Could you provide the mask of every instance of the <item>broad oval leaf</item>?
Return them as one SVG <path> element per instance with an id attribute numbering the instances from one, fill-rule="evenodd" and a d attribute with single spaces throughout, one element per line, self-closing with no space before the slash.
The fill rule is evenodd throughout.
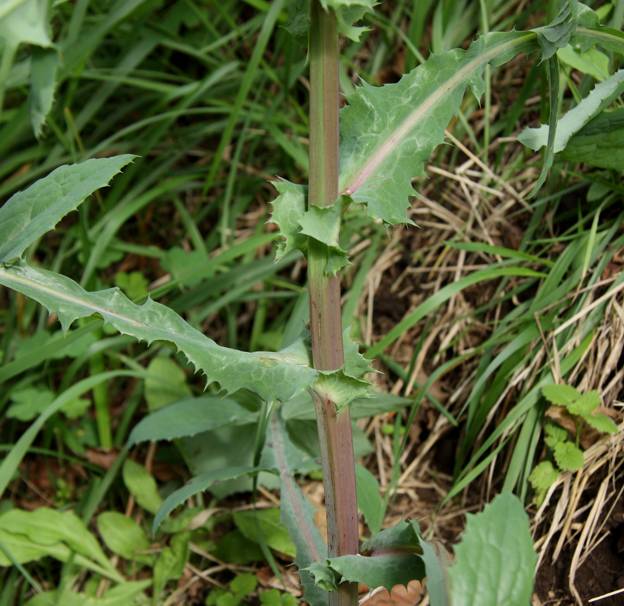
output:
<path id="1" fill-rule="evenodd" d="M 455 561 L 448 571 L 453 606 L 527 606 L 531 600 L 534 573 L 537 560 L 531 537 L 528 518 L 520 501 L 510 493 L 503 493 L 495 498 L 481 513 L 476 515 L 468 514 L 466 529 L 461 542 L 455 549 Z"/>
<path id="2" fill-rule="evenodd" d="M 91 194 L 107 184 L 126 165 L 134 159 L 133 155 L 125 154 L 109 158 L 91 159 L 78 164 L 61 166 L 23 191 L 14 194 L 0 209 L 0 263 L 7 262 L 20 257 L 28 246 L 54 227 L 65 215 L 74 210 Z"/>
<path id="3" fill-rule="evenodd" d="M 236 400 L 229 398 L 222 398 L 214 396 L 202 396 L 195 398 L 185 398 L 158 410 L 142 419 L 133 429 L 128 440 L 129 446 L 146 441 L 169 440 L 196 435 L 203 432 L 217 429 L 221 427 L 254 423 L 257 418 L 257 414 L 240 405 Z"/>
<path id="4" fill-rule="evenodd" d="M 217 382 L 227 393 L 247 388 L 266 400 L 287 400 L 310 385 L 317 373 L 307 365 L 307 352 L 298 343 L 280 352 L 243 352 L 221 346 L 190 325 L 173 310 L 150 299 L 141 305 L 134 304 L 117 288 L 88 292 L 71 279 L 57 273 L 35 268 L 21 262 L 0 269 L 0 283 L 36 300 L 57 315 L 65 330 L 77 319 L 97 314 L 121 332 L 148 343 L 161 340 L 174 343 L 193 365 L 204 373 L 209 383 Z"/>
<path id="5" fill-rule="evenodd" d="M 422 173 L 424 164 L 436 146 L 443 142 L 445 128 L 459 109 L 466 88 L 470 86 L 479 97 L 484 89 L 483 72 L 486 64 L 499 65 L 521 52 L 536 48 L 537 35 L 532 32 L 489 33 L 473 43 L 467 51 L 457 49 L 433 55 L 424 63 L 402 77 L 399 82 L 379 87 L 364 84 L 350 97 L 348 106 L 341 111 L 340 191 L 357 202 L 366 203 L 370 214 L 389 223 L 409 223 L 406 213 L 409 198 L 414 192 L 411 183 L 412 178 Z"/>

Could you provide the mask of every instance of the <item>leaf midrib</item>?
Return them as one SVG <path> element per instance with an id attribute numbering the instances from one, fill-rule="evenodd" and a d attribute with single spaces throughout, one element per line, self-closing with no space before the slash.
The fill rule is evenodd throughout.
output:
<path id="1" fill-rule="evenodd" d="M 469 62 L 432 93 L 412 112 L 400 124 L 377 148 L 354 175 L 348 181 L 340 193 L 344 195 L 351 196 L 359 190 L 377 170 L 400 143 L 438 102 L 463 82 L 469 73 L 483 64 L 487 63 L 497 55 L 536 36 L 535 32 L 529 32 L 525 35 L 497 45 Z"/>

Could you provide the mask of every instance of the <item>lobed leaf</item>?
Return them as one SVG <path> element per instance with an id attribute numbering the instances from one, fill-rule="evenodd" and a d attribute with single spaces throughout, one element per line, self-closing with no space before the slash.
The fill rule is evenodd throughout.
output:
<path id="1" fill-rule="evenodd" d="M 133 155 L 126 154 L 110 158 L 92 159 L 78 164 L 61 166 L 23 191 L 14 194 L 0 209 L 0 263 L 5 263 L 20 257 L 29 246 L 57 224 L 66 214 L 74 210 L 91 194 L 108 183 L 122 168 L 134 159 Z"/>
<path id="2" fill-rule="evenodd" d="M 321 4 L 325 10 L 331 9 L 335 11 L 337 19 L 339 32 L 346 37 L 356 42 L 359 41 L 360 37 L 368 28 L 354 25 L 367 13 L 372 11 L 375 4 L 375 0 L 320 0 Z"/>
<path id="3" fill-rule="evenodd" d="M 327 258 L 325 272 L 334 275 L 348 264 L 348 256 L 346 251 L 341 248 L 339 239 L 342 205 L 339 201 L 328 207 L 312 207 L 306 211 L 306 187 L 281 180 L 272 182 L 278 193 L 278 197 L 271 202 L 273 208 L 271 222 L 278 226 L 282 239 L 278 242 L 276 252 L 276 261 L 292 250 L 306 251 L 308 239 L 310 238 L 325 246 Z"/>
<path id="4" fill-rule="evenodd" d="M 57 273 L 35 268 L 21 262 L 10 266 L 0 267 L 0 283 L 34 299 L 58 315 L 63 328 L 67 329 L 76 319 L 97 314 L 121 332 L 148 343 L 162 340 L 174 343 L 193 365 L 204 373 L 209 383 L 217 382 L 227 393 L 247 388 L 266 400 L 287 400 L 310 385 L 316 376 L 315 371 L 308 366 L 307 353 L 298 343 L 280 352 L 257 352 L 249 353 L 222 347 L 193 327 L 171 309 L 150 299 L 141 305 L 134 304 L 117 288 L 91 292 L 86 291 L 74 281 Z"/>
<path id="5" fill-rule="evenodd" d="M 398 83 L 377 87 L 365 83 L 348 99 L 349 103 L 341 112 L 341 141 L 340 156 L 341 168 L 340 191 L 357 202 L 366 204 L 371 215 L 390 223 L 410 223 L 406 213 L 409 197 L 414 194 L 411 182 L 413 177 L 423 173 L 424 164 L 436 146 L 443 142 L 445 129 L 452 118 L 458 111 L 466 88 L 470 87 L 478 97 L 486 87 L 482 76 L 486 65 L 500 65 L 519 53 L 535 48 L 536 34 L 530 32 L 489 33 L 473 43 L 467 51 L 456 49 L 431 56 L 427 61 L 404 76 Z"/>
<path id="6" fill-rule="evenodd" d="M 362 549 L 367 552 L 376 553 L 391 552 L 395 551 L 421 553 L 421 541 L 418 523 L 414 520 L 403 520 L 394 526 L 383 530 L 374 535 L 363 544 Z"/>
<path id="7" fill-rule="evenodd" d="M 527 606 L 531 600 L 534 573 L 537 560 L 529 529 L 529 520 L 520 501 L 510 493 L 503 493 L 495 498 L 481 513 L 476 515 L 468 514 L 466 528 L 461 542 L 455 549 L 455 561 L 448 571 L 452 595 L 451 604 L 457 606 Z"/>
<path id="8" fill-rule="evenodd" d="M 553 454 L 559 468 L 565 471 L 575 471 L 581 469 L 584 463 L 584 458 L 583 451 L 570 441 L 566 440 L 555 444 Z"/>
<path id="9" fill-rule="evenodd" d="M 316 562 L 308 567 L 307 571 L 313 575 L 316 583 L 324 589 L 330 591 L 336 590 L 339 584 L 345 582 L 353 582 L 362 583 L 371 588 L 384 587 L 390 591 L 395 585 L 407 585 L 410 581 L 422 579 L 425 574 L 424 565 L 421 558 L 414 554 L 385 554 L 375 556 L 347 555 L 327 559 L 324 563 Z"/>

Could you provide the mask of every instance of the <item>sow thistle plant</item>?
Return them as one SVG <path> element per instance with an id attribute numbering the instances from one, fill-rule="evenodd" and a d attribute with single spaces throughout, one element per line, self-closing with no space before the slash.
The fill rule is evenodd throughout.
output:
<path id="1" fill-rule="evenodd" d="M 171 342 L 207 380 L 219 388 L 219 396 L 207 399 L 224 414 L 221 427 L 238 421 L 238 412 L 257 424 L 259 440 L 267 442 L 252 466 L 228 467 L 201 473 L 166 498 L 154 518 L 155 532 L 174 509 L 189 498 L 224 481 L 275 473 L 281 483 L 281 516 L 293 539 L 306 602 L 313 604 L 351 605 L 357 603 L 357 584 L 388 587 L 426 577 L 431 605 L 525 605 L 529 603 L 536 559 L 522 503 L 508 492 L 498 497 L 480 515 L 469 516 L 463 542 L 456 548 L 453 564 L 442 548 L 424 540 L 416 522 L 408 521 L 373 534 L 360 548 L 356 479 L 371 480 L 355 464 L 351 419 L 364 401 L 369 414 L 387 409 L 383 395 L 374 393 L 366 377 L 371 367 L 343 326 L 340 301 L 340 272 L 348 263 L 349 252 L 341 246 L 341 219 L 348 205 L 361 205 L 371 219 L 390 225 L 412 224 L 408 216 L 413 178 L 423 174 L 424 164 L 444 138 L 444 130 L 460 108 L 467 89 L 479 98 L 485 93 L 485 68 L 498 66 L 523 53 L 537 53 L 547 67 L 552 101 L 548 125 L 525 143 L 546 149 L 543 169 L 534 191 L 542 185 L 555 153 L 561 150 L 556 109 L 558 72 L 556 51 L 572 41 L 586 49 L 594 45 L 621 52 L 622 34 L 599 25 L 596 14 L 579 2 L 566 2 L 553 24 L 530 31 L 491 32 L 475 40 L 467 50 L 457 49 L 433 55 L 395 84 L 380 86 L 360 84 L 341 111 L 338 80 L 340 34 L 356 40 L 363 30 L 356 22 L 374 6 L 372 0 L 309 0 L 310 125 L 309 178 L 307 186 L 276 180 L 272 219 L 282 234 L 276 257 L 297 249 L 303 252 L 308 262 L 309 330 L 279 351 L 244 352 L 221 346 L 165 306 L 150 299 L 136 305 L 117 288 L 90 292 L 68 277 L 27 262 L 27 251 L 65 216 L 132 162 L 132 155 L 95 159 L 59 168 L 9 200 L 0 210 L 0 283 L 44 305 L 67 331 L 76 320 L 96 315 L 119 332 L 150 344 L 157 341 Z M 295 481 L 297 446 L 287 428 L 294 411 L 310 414 L 313 408 L 317 422 L 328 522 L 327 545 L 314 524 L 311 507 Z M 132 432 L 128 447 L 149 440 L 175 440 L 218 425 L 204 420 L 195 400 L 182 400 L 147 416 Z M 46 419 L 99 382 L 123 375 L 119 370 L 82 381 L 53 402 L 22 437 L 0 467 L 0 492 L 4 488 Z M 119 577 L 94 546 L 93 567 L 117 582 Z M 262 403 L 254 415 L 237 403 L 251 393 Z M 382 521 L 365 510 L 368 527 L 377 531 Z M 495 275 L 531 275 L 530 270 L 507 268 Z"/>

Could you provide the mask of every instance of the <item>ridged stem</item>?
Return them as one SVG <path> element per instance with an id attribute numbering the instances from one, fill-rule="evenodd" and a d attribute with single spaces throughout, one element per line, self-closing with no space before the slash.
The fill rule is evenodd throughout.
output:
<path id="1" fill-rule="evenodd" d="M 335 203 L 338 197 L 338 149 L 339 135 L 338 122 L 339 100 L 338 63 L 339 58 L 336 16 L 330 11 L 324 11 L 318 0 L 311 0 L 310 59 L 310 136 L 308 201 L 310 205 L 329 206 Z M 315 393 L 314 398 L 321 449 L 327 516 L 329 556 L 336 556 L 358 553 L 358 524 L 355 479 L 355 466 L 350 415 L 347 408 L 338 412 L 335 403 L 328 398 Z M 331 371 L 340 369 L 344 366 L 339 277 L 325 274 L 327 254 L 324 246 L 310 241 L 308 260 L 308 284 L 310 296 L 310 323 L 314 367 L 320 370 Z M 352 606 L 357 604 L 357 584 L 343 583 L 338 591 L 330 593 L 329 606 Z"/>

